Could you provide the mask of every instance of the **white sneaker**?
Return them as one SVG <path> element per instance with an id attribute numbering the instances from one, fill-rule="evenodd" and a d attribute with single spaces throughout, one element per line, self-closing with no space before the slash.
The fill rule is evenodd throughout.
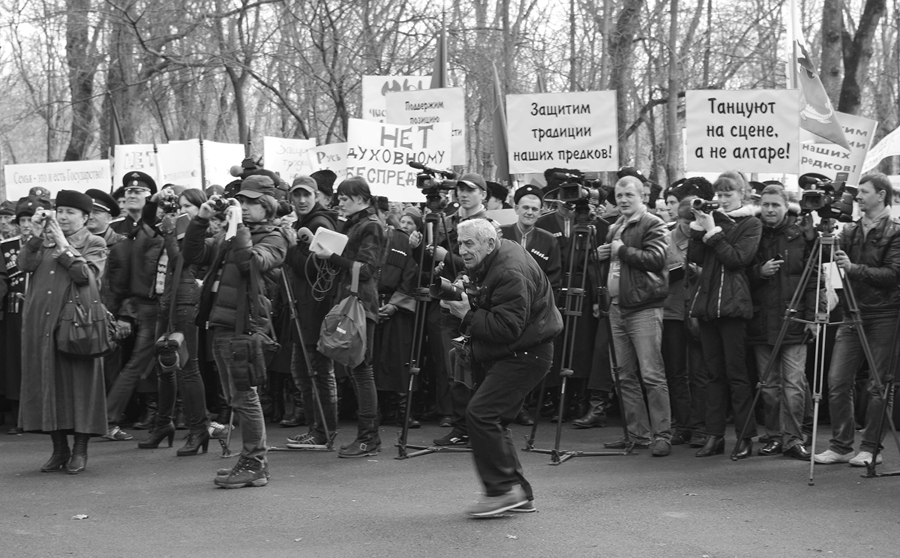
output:
<path id="1" fill-rule="evenodd" d="M 849 465 L 856 467 L 863 467 L 872 462 L 873 454 L 870 452 L 864 451 L 860 451 L 856 456 L 849 460 Z M 879 453 L 876 460 L 876 465 L 882 463 L 883 459 L 881 453 Z"/>
<path id="2" fill-rule="evenodd" d="M 850 462 L 851 458 L 851 454 L 841 454 L 829 449 L 814 456 L 815 463 L 824 464 L 833 464 Z"/>

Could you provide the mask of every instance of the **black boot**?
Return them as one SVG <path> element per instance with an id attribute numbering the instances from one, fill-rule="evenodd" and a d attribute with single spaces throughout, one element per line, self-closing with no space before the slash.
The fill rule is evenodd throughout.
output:
<path id="1" fill-rule="evenodd" d="M 377 455 L 381 448 L 381 440 L 376 426 L 374 417 L 370 418 L 364 418 L 360 417 L 358 420 L 358 433 L 356 438 L 353 442 L 346 446 L 342 446 L 338 456 L 342 458 L 354 458 Z"/>
<path id="2" fill-rule="evenodd" d="M 174 421 L 176 430 L 187 430 L 188 426 L 186 423 L 183 404 L 183 401 L 180 397 L 176 399 L 176 403 L 174 413 Z"/>
<path id="3" fill-rule="evenodd" d="M 406 416 L 407 398 L 406 393 L 396 393 L 397 401 L 397 414 L 396 423 L 401 426 L 402 426 Z M 409 418 L 408 428 L 413 429 L 417 429 L 421 427 L 421 424 L 414 417 L 411 412 Z"/>
<path id="4" fill-rule="evenodd" d="M 62 470 L 71 457 L 71 453 L 69 448 L 66 434 L 62 431 L 52 431 L 50 434 L 53 445 L 53 451 L 50 458 L 41 468 L 41 472 L 54 472 Z"/>
<path id="5" fill-rule="evenodd" d="M 202 453 L 207 453 L 209 441 L 211 437 L 207 428 L 205 427 L 201 430 L 197 430 L 190 433 L 184 446 L 175 452 L 179 456 L 184 456 L 197 455 L 202 448 Z"/>
<path id="6" fill-rule="evenodd" d="M 145 394 L 146 398 L 142 415 L 138 422 L 133 424 L 132 429 L 137 430 L 150 430 L 155 423 L 158 407 L 158 401 L 157 394 Z"/>
<path id="7" fill-rule="evenodd" d="M 607 398 L 605 393 L 600 391 L 593 391 L 589 403 L 588 411 L 580 418 L 572 422 L 574 427 L 581 428 L 586 428 L 601 427 L 605 425 L 606 419 Z"/>
<path id="8" fill-rule="evenodd" d="M 75 433 L 71 457 L 67 465 L 67 474 L 77 474 L 86 470 L 87 458 L 87 450 L 90 434 Z"/>
<path id="9" fill-rule="evenodd" d="M 286 428 L 302 426 L 307 424 L 306 415 L 301 392 L 295 388 L 291 392 L 291 398 L 293 402 L 293 409 L 290 415 L 286 416 L 280 423 L 280 426 Z"/>
<path id="10" fill-rule="evenodd" d="M 157 449 L 162 440 L 168 438 L 168 447 L 172 447 L 175 434 L 176 428 L 170 418 L 158 415 L 156 423 L 149 433 L 147 439 L 138 443 L 138 447 L 142 449 Z"/>

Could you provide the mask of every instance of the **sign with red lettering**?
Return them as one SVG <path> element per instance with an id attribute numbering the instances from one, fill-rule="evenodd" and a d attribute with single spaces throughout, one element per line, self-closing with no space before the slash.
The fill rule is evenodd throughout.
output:
<path id="1" fill-rule="evenodd" d="M 362 95 L 362 119 L 382 123 L 386 120 L 386 95 L 391 92 L 406 91 L 416 91 L 430 88 L 430 77 L 426 76 L 362 76 Z"/>
<path id="2" fill-rule="evenodd" d="M 728 170 L 751 172 L 796 173 L 800 162 L 799 137 L 799 99 L 797 90 L 751 90 L 735 91 L 713 90 L 686 91 L 685 170 L 693 172 L 722 172 Z"/>
<path id="3" fill-rule="evenodd" d="M 371 122 L 357 119 L 350 119 L 348 124 L 347 161 L 347 177 L 362 176 L 369 184 L 373 194 L 385 196 L 392 202 L 423 202 L 424 197 L 416 186 L 416 177 L 419 171 L 409 166 L 408 162 L 416 162 L 432 168 L 445 170 L 450 167 L 451 133 L 451 123 L 444 122 L 422 125 L 401 126 Z"/>
<path id="4" fill-rule="evenodd" d="M 619 169 L 618 140 L 616 118 L 616 91 L 595 91 L 589 92 L 554 93 L 519 95 L 506 95 L 508 138 L 509 169 L 511 173 L 542 173 L 549 168 L 564 168 L 585 171 L 611 171 Z"/>
<path id="5" fill-rule="evenodd" d="M 390 92 L 386 95 L 387 123 L 401 125 L 414 125 L 447 122 L 452 123 L 452 141 L 451 164 L 456 165 L 466 165 L 465 111 L 465 93 L 463 88 L 440 88 L 417 91 Z"/>

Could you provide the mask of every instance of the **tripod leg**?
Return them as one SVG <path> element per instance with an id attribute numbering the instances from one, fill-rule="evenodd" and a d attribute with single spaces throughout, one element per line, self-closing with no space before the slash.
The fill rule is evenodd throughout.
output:
<path id="1" fill-rule="evenodd" d="M 406 403 L 402 427 L 398 441 L 398 459 L 407 457 L 406 447 L 407 443 L 412 403 L 412 397 L 414 385 L 414 381 L 419 372 L 419 368 L 410 368 L 410 374 L 407 393 L 405 394 Z"/>
<path id="2" fill-rule="evenodd" d="M 560 395 L 556 428 L 554 451 L 551 455 L 551 461 L 555 463 L 559 463 L 559 454 L 563 421 L 566 399 L 566 389 L 568 376 L 564 374 L 561 381 Z"/>

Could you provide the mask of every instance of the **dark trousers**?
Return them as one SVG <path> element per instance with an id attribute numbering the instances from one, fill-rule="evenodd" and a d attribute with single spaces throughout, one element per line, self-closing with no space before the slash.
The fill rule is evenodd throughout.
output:
<path id="1" fill-rule="evenodd" d="M 537 386 L 550 369 L 553 355 L 553 343 L 549 342 L 492 363 L 486 363 L 485 378 L 470 400 L 466 414 L 470 444 L 476 469 L 484 485 L 486 496 L 496 496 L 507 492 L 517 484 L 521 485 L 529 500 L 533 499 L 532 488 L 524 476 L 508 426 L 518 414 L 528 393 Z"/>
<path id="2" fill-rule="evenodd" d="M 753 390 L 749 380 L 745 355 L 746 320 L 737 318 L 720 318 L 715 320 L 700 322 L 701 344 L 709 376 L 707 388 L 707 430 L 710 435 L 721 436 L 725 435 L 729 391 L 735 420 L 736 435 L 738 436 L 752 410 Z M 749 438 L 757 436 L 755 420 L 751 419 L 744 437 Z"/>
<path id="3" fill-rule="evenodd" d="M 466 416 L 466 412 L 472 396 L 472 391 L 468 386 L 452 377 L 453 368 L 450 362 L 450 351 L 452 347 L 451 339 L 460 336 L 459 326 L 462 321 L 443 310 L 441 326 L 443 348 L 448 377 L 449 391 L 452 413 L 452 424 L 453 432 L 460 435 L 466 435 L 468 431 Z"/>
<path id="4" fill-rule="evenodd" d="M 159 308 L 158 304 L 154 301 L 146 303 L 138 303 L 138 316 L 134 326 L 135 332 L 135 344 L 130 358 L 119 374 L 107 396 L 107 419 L 109 424 L 117 424 L 121 417 L 127 404 L 139 382 L 153 368 L 155 345 L 157 334 L 156 330 Z"/>
<path id="5" fill-rule="evenodd" d="M 443 333 L 441 327 L 441 311 L 438 301 L 432 301 L 427 304 L 427 319 L 426 323 L 427 337 L 427 345 L 426 349 L 431 358 L 430 359 L 434 373 L 436 413 L 440 416 L 448 416 L 453 414 L 450 385 L 446 360 L 448 356 L 444 350 Z"/>
<path id="6" fill-rule="evenodd" d="M 176 402 L 176 388 L 181 395 L 188 425 L 192 433 L 196 434 L 208 428 L 206 409 L 205 390 L 198 363 L 198 328 L 195 324 L 197 306 L 180 304 L 176 306 L 175 324 L 168 328 L 168 307 L 161 309 L 157 328 L 157 332 L 177 331 L 183 334 L 188 353 L 188 360 L 180 370 L 166 370 L 158 366 L 159 398 L 157 420 L 157 424 L 163 425 L 172 420 Z"/>
<path id="7" fill-rule="evenodd" d="M 680 320 L 663 320 L 662 341 L 662 346 L 661 350 L 664 363 L 670 401 L 673 431 L 682 431 L 690 429 L 691 401 L 691 395 L 687 369 L 688 336 L 684 321 Z"/>

